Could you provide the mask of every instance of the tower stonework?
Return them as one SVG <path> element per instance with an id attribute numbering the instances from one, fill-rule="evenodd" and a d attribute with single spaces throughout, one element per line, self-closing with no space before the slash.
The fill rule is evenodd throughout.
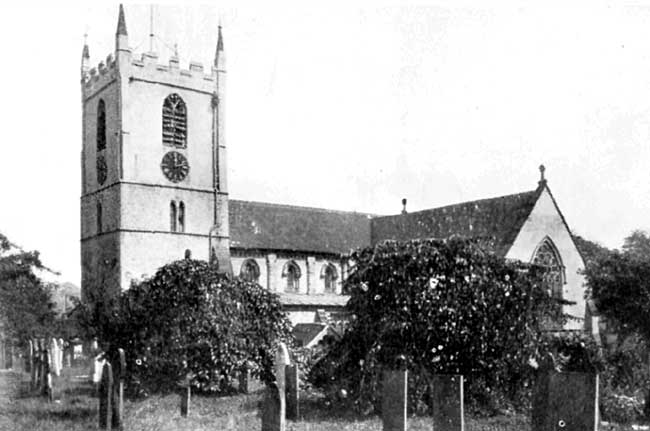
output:
<path id="1" fill-rule="evenodd" d="M 91 300 L 94 293 L 128 288 L 133 280 L 154 274 L 158 267 L 183 257 L 188 249 L 193 258 L 209 260 L 212 246 L 221 271 L 230 272 L 228 213 L 227 166 L 223 114 L 225 95 L 225 56 L 220 28 L 214 65 L 207 71 L 198 62 L 191 62 L 188 70 L 180 69 L 178 58 L 172 57 L 166 65 L 159 64 L 157 53 L 148 52 L 136 59 L 128 45 L 128 33 L 123 9 L 120 5 L 114 52 L 95 68 L 89 68 L 88 46 L 82 50 L 81 80 L 82 100 L 82 142 L 81 253 L 83 298 Z"/>

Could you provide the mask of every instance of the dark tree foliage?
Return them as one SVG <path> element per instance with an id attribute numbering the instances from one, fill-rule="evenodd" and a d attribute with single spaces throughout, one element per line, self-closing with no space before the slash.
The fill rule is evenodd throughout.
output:
<path id="1" fill-rule="evenodd" d="M 51 300 L 51 288 L 35 275 L 35 270 L 50 271 L 41 263 L 38 251 L 24 251 L 10 242 L 7 237 L 0 233 L 0 327 L 4 333 L 10 337 L 23 341 L 37 336 L 42 337 L 51 335 L 54 328 L 55 314 L 53 309 L 54 305 Z"/>
<path id="2" fill-rule="evenodd" d="M 114 355 L 117 348 L 125 348 L 130 382 L 139 390 L 150 391 L 174 390 L 180 380 L 187 379 L 195 389 L 208 392 L 226 393 L 231 390 L 231 381 L 246 363 L 253 374 L 268 382 L 272 378 L 272 364 L 275 345 L 280 340 L 290 342 L 290 324 L 276 295 L 256 284 L 237 278 L 231 279 L 219 273 L 205 262 L 186 259 L 162 266 L 153 277 L 134 285 L 109 306 L 110 311 L 94 314 L 101 317 L 95 323 L 95 332 L 109 356 Z"/>
<path id="3" fill-rule="evenodd" d="M 585 272 L 587 279 L 589 292 L 595 303 L 596 307 L 603 316 L 616 325 L 617 332 L 624 337 L 636 333 L 642 336 L 646 341 L 650 341 L 650 273 L 650 239 L 646 233 L 640 231 L 636 231 L 624 240 L 623 252 L 615 251 L 605 253 L 587 264 Z"/>
<path id="4" fill-rule="evenodd" d="M 457 238 L 446 240 L 423 240 L 404 243 L 388 242 L 353 253 L 352 260 L 356 263 L 345 284 L 352 297 L 347 306 L 351 319 L 342 339 L 331 344 L 328 354 L 316 364 L 310 376 L 311 382 L 331 394 L 345 390 L 347 400 L 363 412 L 378 406 L 379 378 L 382 368 L 398 366 L 396 356 L 404 354 L 411 374 L 410 407 L 419 411 L 421 405 L 430 405 L 427 399 L 429 379 L 432 373 L 463 374 L 470 381 L 469 396 L 475 399 L 491 397 L 497 391 L 511 397 L 530 380 L 532 371 L 528 361 L 539 360 L 545 354 L 544 329 L 550 324 L 564 321 L 558 301 L 552 298 L 545 282 L 546 271 L 542 268 L 505 260 L 485 251 L 476 241 Z"/>

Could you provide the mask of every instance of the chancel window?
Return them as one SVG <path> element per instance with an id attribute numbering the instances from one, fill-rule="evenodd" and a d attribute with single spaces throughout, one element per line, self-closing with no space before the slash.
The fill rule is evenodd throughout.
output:
<path id="1" fill-rule="evenodd" d="M 240 275 L 244 280 L 257 283 L 259 279 L 260 273 L 259 267 L 256 262 L 252 259 L 248 259 L 243 263 L 240 271 Z"/>
<path id="2" fill-rule="evenodd" d="M 103 99 L 100 99 L 98 103 L 97 110 L 96 133 L 97 152 L 104 150 L 106 147 L 106 114 L 105 103 Z"/>
<path id="3" fill-rule="evenodd" d="M 285 292 L 298 292 L 299 290 L 300 269 L 296 263 L 290 260 L 285 266 L 281 275 L 286 279 L 286 283 Z"/>
<path id="4" fill-rule="evenodd" d="M 551 290 L 551 295 L 556 298 L 561 299 L 562 297 L 562 292 L 565 279 L 564 270 L 559 254 L 554 244 L 549 238 L 545 238 L 538 247 L 533 258 L 533 264 L 546 268 L 546 275 L 545 277 Z"/>
<path id="5" fill-rule="evenodd" d="M 168 96 L 164 101 L 162 113 L 162 128 L 163 144 L 181 148 L 186 148 L 187 126 L 187 112 L 185 103 L 179 95 L 174 93 Z"/>
<path id="6" fill-rule="evenodd" d="M 333 264 L 328 264 L 322 267 L 321 273 L 321 277 L 324 283 L 324 291 L 328 293 L 333 293 L 336 291 L 337 271 Z"/>

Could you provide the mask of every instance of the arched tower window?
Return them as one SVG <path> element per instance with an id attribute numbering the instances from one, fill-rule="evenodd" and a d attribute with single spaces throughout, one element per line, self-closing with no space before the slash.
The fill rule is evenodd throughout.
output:
<path id="1" fill-rule="evenodd" d="M 97 152 L 104 150 L 106 147 L 106 114 L 105 103 L 103 99 L 100 99 L 98 103 L 97 110 L 96 133 Z"/>
<path id="2" fill-rule="evenodd" d="M 336 281 L 338 277 L 336 269 L 333 264 L 327 264 L 322 267 L 321 274 L 321 278 L 323 279 L 324 287 L 324 291 L 328 293 L 334 293 L 336 290 Z"/>
<path id="3" fill-rule="evenodd" d="M 286 282 L 285 291 L 294 293 L 299 291 L 300 268 L 298 266 L 294 261 L 290 261 L 285 264 L 282 273 L 282 277 L 286 278 Z"/>
<path id="4" fill-rule="evenodd" d="M 252 259 L 248 259 L 241 265 L 240 275 L 244 280 L 257 283 L 259 279 L 260 274 L 260 270 L 258 264 Z"/>
<path id="5" fill-rule="evenodd" d="M 562 294 L 563 286 L 565 282 L 565 271 L 558 251 L 551 239 L 546 236 L 538 246 L 533 256 L 532 263 L 547 269 L 546 278 L 550 285 L 551 294 L 554 298 L 561 299 L 563 295 Z"/>
<path id="6" fill-rule="evenodd" d="M 181 232 L 185 232 L 185 207 L 184 202 L 181 201 L 179 204 L 178 211 L 178 231 Z"/>
<path id="7" fill-rule="evenodd" d="M 97 232 L 98 234 L 102 233 L 102 220 L 103 216 L 102 211 L 103 213 L 101 201 L 100 203 L 99 200 L 96 205 L 96 216 Z"/>
<path id="8" fill-rule="evenodd" d="M 164 144 L 180 148 L 186 148 L 187 122 L 187 112 L 185 103 L 179 95 L 174 93 L 170 95 L 164 100 L 162 112 L 162 135 Z"/>
<path id="9" fill-rule="evenodd" d="M 176 232 L 177 230 L 177 210 L 176 203 L 172 200 L 170 203 L 170 228 L 171 232 Z"/>

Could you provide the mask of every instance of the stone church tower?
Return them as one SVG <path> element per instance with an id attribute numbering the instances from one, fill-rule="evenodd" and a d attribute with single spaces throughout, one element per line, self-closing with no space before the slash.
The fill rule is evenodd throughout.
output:
<path id="1" fill-rule="evenodd" d="M 85 299 L 93 299 L 88 295 L 103 289 L 125 289 L 144 274 L 151 275 L 161 266 L 191 253 L 192 258 L 216 261 L 221 271 L 231 272 L 229 241 L 226 149 L 224 132 L 225 66 L 224 45 L 220 27 L 213 66 L 206 71 L 201 63 L 191 62 L 188 70 L 180 69 L 178 57 L 171 57 L 166 65 L 158 64 L 158 54 L 149 51 L 136 59 L 128 45 L 128 35 L 124 11 L 120 5 L 115 41 L 115 52 L 94 68 L 90 68 L 88 45 L 83 46 L 81 67 L 82 115 L 82 157 L 81 236 L 82 292 Z"/>

